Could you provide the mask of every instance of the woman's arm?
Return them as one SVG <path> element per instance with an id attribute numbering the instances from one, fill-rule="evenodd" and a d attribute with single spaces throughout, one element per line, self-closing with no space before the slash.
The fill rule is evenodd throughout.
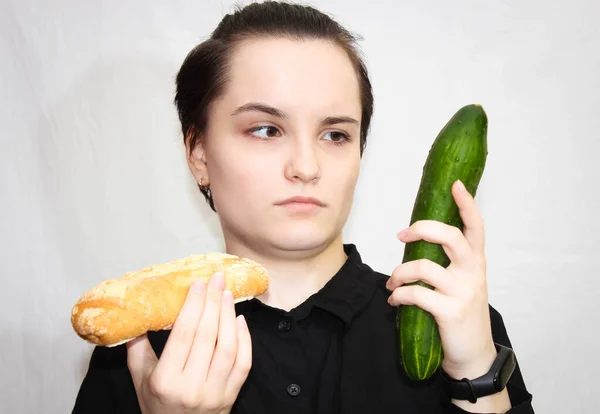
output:
<path id="1" fill-rule="evenodd" d="M 527 389 L 524 380 L 518 361 L 518 355 L 516 355 L 516 364 L 513 373 L 504 390 L 500 393 L 481 398 L 479 398 L 477 404 L 472 404 L 467 401 L 452 400 L 446 408 L 448 414 L 485 413 L 528 414 L 534 414 L 532 403 L 532 395 Z M 491 306 L 489 306 L 492 332 L 494 342 L 504 346 L 512 348 L 512 345 L 507 333 L 506 327 L 503 321 L 501 314 Z M 505 400 L 508 396 L 510 403 L 509 409 L 504 411 L 494 411 L 502 402 L 496 400 L 496 396 L 500 397 Z"/>

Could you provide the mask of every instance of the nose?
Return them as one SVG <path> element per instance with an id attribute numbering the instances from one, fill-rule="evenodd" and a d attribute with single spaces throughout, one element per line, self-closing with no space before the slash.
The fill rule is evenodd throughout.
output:
<path id="1" fill-rule="evenodd" d="M 285 170 L 285 175 L 288 180 L 293 181 L 299 181 L 307 183 L 317 180 L 320 176 L 320 167 L 317 144 L 313 138 L 305 137 L 301 137 L 294 140 L 289 140 L 294 143 L 289 147 L 289 155 Z"/>

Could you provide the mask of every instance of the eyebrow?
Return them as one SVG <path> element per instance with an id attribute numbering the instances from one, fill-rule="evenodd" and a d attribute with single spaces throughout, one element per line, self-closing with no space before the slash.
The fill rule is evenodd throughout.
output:
<path id="1" fill-rule="evenodd" d="M 261 112 L 282 119 L 289 117 L 285 112 L 277 108 L 258 102 L 250 102 L 239 107 L 230 115 L 234 116 L 246 112 Z M 324 118 L 321 122 L 322 125 L 332 125 L 346 123 L 355 124 L 359 124 L 359 121 L 349 116 L 332 116 Z"/>

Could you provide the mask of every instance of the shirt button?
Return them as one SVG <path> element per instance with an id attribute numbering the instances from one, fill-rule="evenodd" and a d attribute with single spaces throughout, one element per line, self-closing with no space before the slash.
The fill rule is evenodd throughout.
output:
<path id="1" fill-rule="evenodd" d="M 286 331 L 290 329 L 290 322 L 285 320 L 283 320 L 278 323 L 278 329 L 284 331 Z"/>
<path id="2" fill-rule="evenodd" d="M 291 384 L 289 386 L 288 384 L 287 390 L 288 394 L 294 397 L 298 395 L 300 395 L 299 394 L 301 390 L 298 384 Z"/>

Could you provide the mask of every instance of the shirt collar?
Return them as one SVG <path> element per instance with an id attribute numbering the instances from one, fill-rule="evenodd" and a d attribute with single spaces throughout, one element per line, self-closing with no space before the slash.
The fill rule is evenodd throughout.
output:
<path id="1" fill-rule="evenodd" d="M 313 306 L 323 309 L 335 315 L 349 325 L 357 314 L 368 305 L 376 288 L 376 281 L 371 268 L 362 262 L 362 258 L 354 244 L 344 244 L 344 250 L 348 258 L 344 264 L 340 269 L 332 278 L 313 298 Z"/>
<path id="2" fill-rule="evenodd" d="M 340 318 L 348 326 L 357 314 L 367 306 L 376 288 L 376 280 L 373 270 L 363 262 L 355 244 L 344 244 L 344 250 L 347 256 L 347 260 L 331 279 L 317 292 L 297 307 L 288 312 L 272 308 L 260 302 L 257 298 L 236 304 L 236 308 L 242 313 L 251 312 L 246 316 L 252 318 L 253 310 L 264 309 L 270 309 L 278 313 L 283 313 L 296 320 L 300 320 L 309 316 L 311 311 L 314 307 L 324 310 Z"/>

